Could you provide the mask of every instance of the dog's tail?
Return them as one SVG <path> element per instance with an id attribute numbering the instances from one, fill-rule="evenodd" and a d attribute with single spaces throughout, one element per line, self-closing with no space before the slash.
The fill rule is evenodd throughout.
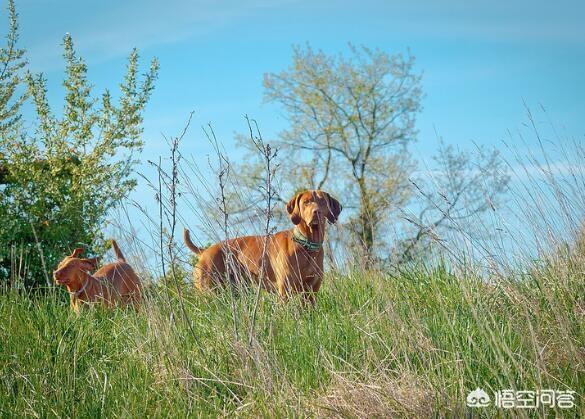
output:
<path id="1" fill-rule="evenodd" d="M 203 250 L 194 245 L 191 240 L 189 230 L 185 229 L 183 231 L 183 235 L 184 241 L 186 245 L 190 250 L 196 254 L 200 254 L 204 251 Z"/>
<path id="2" fill-rule="evenodd" d="M 126 262 L 125 258 L 117 244 L 115 240 L 113 239 L 111 239 L 111 244 L 114 251 L 116 255 L 117 259 L 123 262 Z"/>

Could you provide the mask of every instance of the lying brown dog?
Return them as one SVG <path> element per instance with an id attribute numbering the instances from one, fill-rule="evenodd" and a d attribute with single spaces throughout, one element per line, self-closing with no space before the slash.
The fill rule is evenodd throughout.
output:
<path id="1" fill-rule="evenodd" d="M 250 278 L 256 281 L 263 277 L 263 287 L 268 290 L 277 291 L 284 300 L 296 293 L 302 293 L 308 301 L 314 302 L 314 294 L 319 290 L 323 276 L 323 263 L 324 253 L 322 247 L 324 239 L 326 222 L 335 223 L 342 209 L 341 204 L 327 193 L 319 190 L 312 190 L 299 193 L 288 203 L 286 209 L 295 228 L 276 233 L 268 238 L 261 236 L 240 237 L 215 244 L 205 250 L 200 249 L 191 242 L 188 230 L 184 230 L 184 241 L 189 249 L 200 256 L 193 273 L 196 286 L 200 289 L 208 289 L 226 282 L 227 277 L 231 281 L 238 281 L 242 278 Z M 266 256 L 262 262 L 262 254 Z M 264 272 L 260 276 L 261 268 Z"/>
<path id="2" fill-rule="evenodd" d="M 77 257 L 83 252 L 83 248 L 76 248 L 70 256 L 66 256 L 59 264 L 53 275 L 55 282 L 60 285 L 65 285 L 70 295 L 71 308 L 78 313 L 81 303 L 100 303 L 107 307 L 111 307 L 119 303 L 124 304 L 132 303 L 137 306 L 141 298 L 141 283 L 131 266 L 127 263 L 116 242 L 112 239 L 111 243 L 118 261 L 103 266 L 93 274 L 89 273 L 97 268 L 98 258 L 85 259 Z"/>

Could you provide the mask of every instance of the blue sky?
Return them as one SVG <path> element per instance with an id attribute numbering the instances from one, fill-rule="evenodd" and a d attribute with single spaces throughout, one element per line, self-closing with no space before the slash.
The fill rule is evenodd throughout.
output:
<path id="1" fill-rule="evenodd" d="M 419 141 L 414 150 L 424 155 L 435 146 L 435 130 L 449 142 L 464 146 L 472 141 L 484 144 L 498 143 L 525 121 L 524 100 L 531 108 L 543 104 L 554 122 L 571 137 L 582 137 L 585 111 L 585 1 L 522 1 L 505 2 L 483 1 L 297 1 L 293 0 L 213 1 L 133 1 L 17 0 L 23 43 L 27 47 L 32 70 L 46 73 L 55 104 L 59 104 L 62 64 L 60 43 L 65 32 L 72 33 L 79 53 L 86 58 L 90 67 L 90 78 L 98 88 L 115 87 L 124 70 L 124 60 L 133 46 L 138 47 L 143 58 L 158 57 L 161 64 L 160 78 L 145 118 L 146 153 L 156 153 L 161 142 L 160 133 L 171 134 L 179 131 L 190 110 L 196 111 L 191 141 L 204 142 L 198 126 L 211 121 L 224 143 L 232 142 L 234 132 L 245 128 L 242 116 L 247 113 L 257 119 L 266 137 L 274 136 L 286 123 L 276 107 L 262 103 L 262 73 L 284 69 L 290 61 L 292 45 L 307 43 L 331 53 L 346 50 L 348 42 L 375 47 L 391 52 L 410 52 L 417 57 L 418 70 L 423 71 L 424 109 L 419 118 Z"/>
<path id="2" fill-rule="evenodd" d="M 272 138 L 287 124 L 278 108 L 262 101 L 262 77 L 265 72 L 279 71 L 289 64 L 293 45 L 307 43 L 331 53 L 347 51 L 347 42 L 380 48 L 391 53 L 410 51 L 417 59 L 417 70 L 423 72 L 424 108 L 418 119 L 419 141 L 410 148 L 415 158 L 426 161 L 436 148 L 436 132 L 448 142 L 469 149 L 476 144 L 499 145 L 527 123 L 524 102 L 533 109 L 543 105 L 549 114 L 536 122 L 553 121 L 561 138 L 584 139 L 585 93 L 585 1 L 485 1 L 481 0 L 341 1 L 270 0 L 232 1 L 193 0 L 141 1 L 17 0 L 23 46 L 27 47 L 31 70 L 45 72 L 53 105 L 60 106 L 63 63 L 60 46 L 64 33 L 71 32 L 78 52 L 88 61 L 90 78 L 99 93 L 104 87 L 114 88 L 124 73 L 125 58 L 133 47 L 138 47 L 145 64 L 156 55 L 161 63 L 160 77 L 145 116 L 145 147 L 143 159 L 153 159 L 167 150 L 161 134 L 174 135 L 179 133 L 191 110 L 195 111 L 192 128 L 184 143 L 184 151 L 204 163 L 209 147 L 199 127 L 211 122 L 220 138 L 237 158 L 238 152 L 231 147 L 235 132 L 245 132 L 244 114 L 257 119 L 265 138 Z"/>

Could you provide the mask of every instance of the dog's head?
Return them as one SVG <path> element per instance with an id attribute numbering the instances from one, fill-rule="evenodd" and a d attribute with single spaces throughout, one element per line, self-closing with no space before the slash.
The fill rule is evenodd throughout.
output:
<path id="1" fill-rule="evenodd" d="M 82 280 L 88 272 L 93 271 L 97 268 L 98 258 L 78 258 L 83 252 L 83 248 L 76 248 L 70 256 L 66 256 L 59 264 L 53 273 L 53 277 L 56 283 L 60 285 L 66 285 L 68 288 L 73 289 L 81 287 Z"/>
<path id="2" fill-rule="evenodd" d="M 312 228 L 324 226 L 326 220 L 332 223 L 336 222 L 342 210 L 342 205 L 328 193 L 320 190 L 310 190 L 298 193 L 291 199 L 287 205 L 287 211 L 293 224 L 297 225 L 303 223 Z"/>

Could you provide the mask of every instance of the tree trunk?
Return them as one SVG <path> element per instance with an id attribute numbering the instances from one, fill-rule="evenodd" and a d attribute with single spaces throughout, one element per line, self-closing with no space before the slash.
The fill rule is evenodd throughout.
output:
<path id="1" fill-rule="evenodd" d="M 377 223 L 376 217 L 364 179 L 360 178 L 358 182 L 360 194 L 360 203 L 358 223 L 358 231 L 360 240 L 363 248 L 364 256 L 369 260 L 373 255 L 375 231 L 375 227 Z"/>

